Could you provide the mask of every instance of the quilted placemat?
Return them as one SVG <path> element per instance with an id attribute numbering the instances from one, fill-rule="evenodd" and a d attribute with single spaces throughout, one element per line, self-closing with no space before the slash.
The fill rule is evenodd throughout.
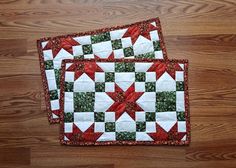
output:
<path id="1" fill-rule="evenodd" d="M 37 41 L 37 43 L 40 61 L 41 72 L 43 80 L 46 103 L 50 123 L 55 123 L 59 121 L 59 114 L 60 110 L 59 103 L 59 94 L 60 90 L 59 85 L 59 80 L 61 65 L 61 61 L 65 59 L 84 58 L 88 59 L 99 58 L 105 59 L 133 58 L 131 57 L 140 58 L 150 58 L 167 59 L 160 22 L 158 18 L 152 19 L 127 25 L 108 28 L 93 31 L 50 38 L 44 38 Z"/>
<path id="2" fill-rule="evenodd" d="M 61 88 L 61 107 L 62 111 L 61 116 L 60 140 L 62 144 L 73 145 L 111 145 L 115 144 L 124 145 L 126 144 L 131 145 L 139 144 L 156 145 L 164 144 L 175 145 L 180 145 L 189 144 L 190 138 L 188 96 L 188 80 L 187 76 L 188 64 L 187 60 L 168 60 L 166 61 L 150 59 L 127 59 L 123 60 L 64 60 L 62 65 Z"/>

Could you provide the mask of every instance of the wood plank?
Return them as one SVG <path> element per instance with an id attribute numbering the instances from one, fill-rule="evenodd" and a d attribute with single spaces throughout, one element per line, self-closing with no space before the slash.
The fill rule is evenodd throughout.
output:
<path id="1" fill-rule="evenodd" d="M 0 161 L 1 165 L 20 165 L 30 165 L 30 148 L 0 148 Z"/>

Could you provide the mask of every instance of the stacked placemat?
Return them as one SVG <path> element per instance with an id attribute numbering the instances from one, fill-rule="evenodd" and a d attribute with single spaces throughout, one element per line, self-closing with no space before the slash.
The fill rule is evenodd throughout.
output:
<path id="1" fill-rule="evenodd" d="M 190 140 L 189 106 L 188 95 L 188 60 L 168 60 L 159 18 L 154 18 L 148 20 L 134 23 L 129 25 L 119 26 L 92 31 L 61 36 L 38 39 L 37 45 L 39 53 L 39 57 L 49 123 L 60 123 L 60 143 L 68 145 L 136 145 L 140 144 L 145 145 L 158 145 L 162 144 L 177 145 L 189 144 Z"/>

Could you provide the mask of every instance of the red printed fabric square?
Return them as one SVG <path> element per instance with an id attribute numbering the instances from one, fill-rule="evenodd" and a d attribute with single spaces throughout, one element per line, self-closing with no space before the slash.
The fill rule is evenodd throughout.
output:
<path id="1" fill-rule="evenodd" d="M 43 80 L 46 104 L 49 120 L 51 123 L 55 123 L 59 122 L 59 114 L 61 110 L 59 102 L 60 87 L 59 85 L 60 81 L 61 65 L 62 60 L 67 59 L 116 59 L 122 59 L 131 58 L 140 59 L 144 58 L 159 59 L 167 60 L 167 57 L 162 34 L 160 22 L 158 18 L 152 19 L 128 25 L 108 28 L 82 33 L 68 35 L 41 39 L 37 43 L 40 61 L 41 72 Z"/>
<path id="2" fill-rule="evenodd" d="M 122 145 L 159 145 L 163 144 L 170 145 L 182 145 L 189 144 L 190 140 L 189 108 L 188 103 L 188 62 L 185 60 L 176 60 L 134 59 L 126 59 L 122 60 L 118 59 L 112 60 L 63 60 L 61 79 L 61 95 L 60 99 L 61 109 L 60 119 L 61 119 L 60 138 L 61 144 L 72 145 L 113 145 L 117 144 Z"/>

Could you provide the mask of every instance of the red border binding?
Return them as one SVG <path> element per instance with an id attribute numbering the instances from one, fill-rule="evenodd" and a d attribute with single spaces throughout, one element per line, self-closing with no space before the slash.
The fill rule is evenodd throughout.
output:
<path id="1" fill-rule="evenodd" d="M 103 62 L 122 62 L 120 61 L 129 62 L 157 62 L 157 61 L 161 62 L 170 63 L 180 63 L 184 64 L 184 78 L 185 104 L 185 108 L 186 128 L 186 141 L 177 140 L 175 141 L 157 141 L 153 142 L 141 141 L 117 141 L 97 142 L 78 142 L 65 141 L 64 138 L 64 116 L 62 112 L 60 114 L 60 134 L 59 138 L 62 145 L 78 145 L 82 146 L 95 145 L 189 145 L 190 143 L 190 122 L 189 103 L 188 82 L 188 60 L 176 60 L 178 59 L 167 60 L 143 59 L 126 59 L 106 60 L 108 59 L 101 60 L 103 59 L 97 60 L 92 59 L 90 60 L 71 60 L 67 59 L 62 61 L 62 71 L 60 81 L 60 86 L 61 90 L 60 95 L 60 105 L 61 111 L 64 111 L 64 85 L 65 73 L 66 69 L 65 67 L 66 63 L 75 63 L 92 61 Z"/>
<path id="2" fill-rule="evenodd" d="M 55 123 L 59 123 L 60 119 L 53 119 L 52 116 L 52 112 L 50 106 L 50 99 L 47 81 L 44 67 L 43 50 L 41 44 L 42 42 L 50 40 L 54 40 L 59 38 L 74 37 L 88 35 L 92 35 L 109 31 L 126 28 L 132 26 L 136 25 L 140 25 L 152 22 L 156 22 L 158 31 L 158 33 L 160 40 L 160 45 L 162 49 L 164 59 L 162 60 L 168 60 L 167 53 L 165 45 L 160 21 L 158 17 L 154 18 L 153 18 L 143 21 L 136 22 L 131 24 L 127 24 L 122 26 L 117 26 L 106 28 L 99 29 L 91 31 L 84 32 L 58 36 L 54 37 L 47 37 L 37 40 L 37 46 L 39 57 L 42 80 L 44 91 L 45 100 L 47 113 L 49 122 L 52 124 Z M 60 109 L 56 111 L 60 113 Z"/>

